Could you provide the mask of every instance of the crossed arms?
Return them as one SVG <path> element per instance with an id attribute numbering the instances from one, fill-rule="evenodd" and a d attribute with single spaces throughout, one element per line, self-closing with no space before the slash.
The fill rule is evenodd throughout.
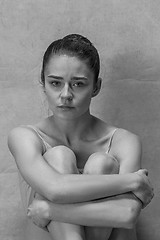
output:
<path id="1" fill-rule="evenodd" d="M 59 221 L 89 226 L 106 226 L 128 228 L 132 228 L 134 225 L 137 219 L 143 204 L 147 205 L 153 196 L 153 191 L 145 171 L 143 170 L 136 171 L 140 168 L 141 147 L 137 137 L 136 137 L 127 133 L 122 133 L 129 135 L 122 138 L 127 140 L 121 140 L 116 154 L 119 155 L 120 169 L 120 174 L 110 175 L 92 175 L 60 174 L 54 169 L 49 166 L 44 160 L 42 154 L 42 146 L 39 140 L 35 134 L 29 130 L 24 128 L 17 128 L 12 131 L 9 137 L 8 145 L 16 161 L 18 167 L 23 177 L 36 192 L 48 199 L 49 212 L 47 217 L 51 220 Z M 136 172 L 137 173 L 126 173 L 129 172 Z M 124 149 L 122 152 L 122 144 Z M 40 203 L 38 213 L 41 205 Z"/>

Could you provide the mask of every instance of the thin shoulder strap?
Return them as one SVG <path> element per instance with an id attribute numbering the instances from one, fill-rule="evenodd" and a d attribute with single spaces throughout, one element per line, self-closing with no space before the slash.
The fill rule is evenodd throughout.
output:
<path id="1" fill-rule="evenodd" d="M 28 125 L 26 126 L 34 130 L 42 142 L 44 147 L 44 152 L 46 152 L 48 148 L 52 148 L 51 147 L 43 138 L 39 132 L 37 128 L 31 125 Z"/>
<path id="2" fill-rule="evenodd" d="M 107 150 L 108 154 L 111 148 L 112 143 L 114 135 L 118 128 L 114 129 L 109 140 L 108 148 L 108 152 Z"/>

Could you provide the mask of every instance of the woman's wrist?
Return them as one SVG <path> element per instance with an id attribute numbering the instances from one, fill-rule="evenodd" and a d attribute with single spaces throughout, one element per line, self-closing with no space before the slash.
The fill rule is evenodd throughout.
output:
<path id="1" fill-rule="evenodd" d="M 128 173 L 126 175 L 128 176 L 126 176 L 128 179 L 128 192 L 133 192 L 137 190 L 139 188 L 140 184 L 140 175 L 139 177 L 137 173 L 136 175 L 136 172 L 132 173 Z"/>
<path id="2" fill-rule="evenodd" d="M 152 199 L 154 195 L 153 188 L 148 177 L 148 171 L 145 169 L 141 169 L 134 173 L 136 178 L 135 179 L 135 184 L 132 193 L 141 201 L 142 205 L 143 208 L 148 205 L 151 200 Z"/>

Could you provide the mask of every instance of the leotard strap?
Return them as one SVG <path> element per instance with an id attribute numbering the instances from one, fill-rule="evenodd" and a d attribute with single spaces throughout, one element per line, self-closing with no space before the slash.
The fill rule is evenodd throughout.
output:
<path id="1" fill-rule="evenodd" d="M 114 129 L 109 140 L 108 148 L 107 152 L 108 154 L 111 148 L 112 143 L 114 135 L 118 128 L 117 128 L 115 129 Z"/>
<path id="2" fill-rule="evenodd" d="M 52 147 L 48 144 L 50 143 L 47 143 L 41 135 L 39 131 L 36 127 L 31 125 L 27 125 L 26 127 L 33 129 L 36 133 L 38 137 L 39 137 L 43 144 L 44 148 L 44 152 L 45 152 L 50 148 Z"/>

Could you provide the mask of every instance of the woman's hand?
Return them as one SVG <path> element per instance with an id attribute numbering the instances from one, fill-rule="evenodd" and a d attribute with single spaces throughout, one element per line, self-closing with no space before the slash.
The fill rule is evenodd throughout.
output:
<path id="1" fill-rule="evenodd" d="M 138 183 L 135 190 L 133 192 L 138 199 L 142 202 L 143 208 L 147 206 L 150 202 L 152 199 L 154 195 L 153 188 L 148 177 L 148 171 L 145 169 L 141 169 L 136 172 L 134 173 L 136 173 L 138 177 L 137 180 L 138 180 L 137 183 Z"/>
<path id="2" fill-rule="evenodd" d="M 46 200 L 40 199 L 34 199 L 30 206 L 28 207 L 27 216 L 31 219 L 34 224 L 41 228 L 44 228 L 49 224 L 50 220 L 50 215 L 49 204 Z"/>

